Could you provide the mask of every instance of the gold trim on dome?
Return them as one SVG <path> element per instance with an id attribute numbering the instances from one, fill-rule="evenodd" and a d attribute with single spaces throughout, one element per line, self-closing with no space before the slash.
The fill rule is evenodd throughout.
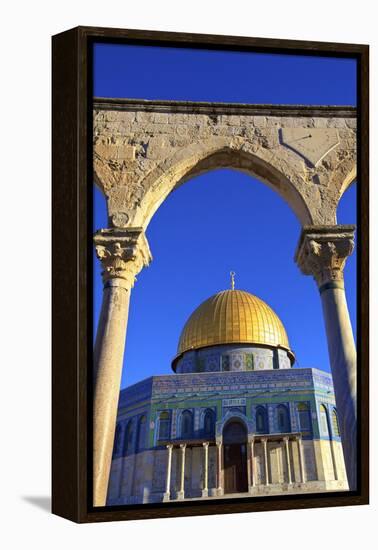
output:
<path id="1" fill-rule="evenodd" d="M 201 304 L 192 314 L 185 325 L 180 337 L 177 354 L 180 355 L 186 351 L 214 345 L 237 343 L 257 344 L 284 348 L 292 354 L 285 328 L 276 313 L 263 301 L 257 297 L 247 292 L 239 290 L 225 290 L 211 297 Z"/>

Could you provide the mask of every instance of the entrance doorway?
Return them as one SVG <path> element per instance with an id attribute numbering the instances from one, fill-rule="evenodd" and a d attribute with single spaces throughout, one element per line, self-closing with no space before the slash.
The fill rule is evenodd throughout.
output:
<path id="1" fill-rule="evenodd" d="M 244 425 L 238 421 L 230 421 L 223 430 L 224 462 L 224 493 L 228 493 L 248 492 L 247 458 L 247 431 Z"/>

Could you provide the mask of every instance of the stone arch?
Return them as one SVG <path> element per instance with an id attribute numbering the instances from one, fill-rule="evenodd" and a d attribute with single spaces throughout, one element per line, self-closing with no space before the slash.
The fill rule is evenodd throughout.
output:
<path id="1" fill-rule="evenodd" d="M 296 214 L 303 227 L 295 258 L 303 274 L 313 275 L 320 289 L 326 325 L 331 366 L 335 379 L 336 398 L 341 420 L 343 443 L 348 461 L 348 476 L 350 488 L 355 488 L 355 445 L 356 417 L 354 408 L 356 391 L 356 358 L 352 330 L 341 320 L 350 319 L 341 281 L 346 258 L 352 253 L 354 229 L 351 225 L 336 226 L 336 211 L 340 198 L 355 178 L 356 142 L 356 110 L 348 107 L 270 106 L 199 104 L 187 102 L 138 102 L 105 100 L 96 103 L 94 115 L 94 163 L 95 181 L 107 197 L 109 228 L 99 230 L 95 236 L 96 252 L 103 265 L 104 292 L 103 307 L 105 313 L 97 331 L 95 356 L 96 378 L 100 382 L 108 377 L 115 381 L 122 367 L 125 331 L 130 300 L 119 298 L 129 293 L 140 270 L 150 262 L 151 257 L 144 231 L 159 206 L 172 191 L 189 179 L 216 168 L 232 168 L 256 177 L 280 194 Z M 119 388 L 114 384 L 110 394 L 98 391 L 95 399 L 94 448 L 95 479 L 94 502 L 98 505 L 105 505 L 112 451 L 109 442 L 113 441 Z M 101 353 L 112 344 L 118 354 Z M 328 327 L 332 320 L 340 330 L 332 332 Z M 217 422 L 217 441 L 222 424 Z M 247 421 L 248 433 L 252 433 L 252 426 Z"/>
<path id="2" fill-rule="evenodd" d="M 344 197 L 355 183 L 356 187 L 358 185 L 356 169 L 354 168 L 348 175 L 348 177 L 343 181 L 339 191 L 339 195 L 337 205 L 337 209 L 336 213 L 337 223 L 339 223 L 340 212 L 340 208 L 342 204 Z"/>
<path id="3" fill-rule="evenodd" d="M 233 493 L 246 492 L 248 489 L 249 481 L 248 458 L 248 427 L 241 417 L 231 417 L 225 422 L 222 433 L 223 453 L 223 463 L 224 493 Z"/>
<path id="4" fill-rule="evenodd" d="M 234 411 L 228 411 L 222 419 L 216 422 L 216 437 L 218 441 L 222 441 L 223 433 L 225 427 L 229 422 L 238 421 L 242 423 L 245 427 L 248 435 L 253 434 L 253 427 L 252 423 L 242 412 L 233 410 Z"/>
<path id="5" fill-rule="evenodd" d="M 233 417 L 228 420 L 224 425 L 222 430 L 223 442 L 225 442 L 225 434 L 227 440 L 227 436 L 229 429 L 234 425 L 239 426 L 241 427 L 241 431 L 238 435 L 237 433 L 237 438 L 242 437 L 245 442 L 247 442 L 248 436 L 248 427 L 242 419 L 237 417 Z"/>
<path id="6" fill-rule="evenodd" d="M 240 171 L 258 179 L 279 194 L 293 211 L 302 225 L 312 224 L 314 220 L 305 199 L 299 190 L 298 185 L 294 184 L 290 176 L 295 178 L 294 169 L 290 175 L 291 168 L 288 164 L 272 160 L 268 161 L 261 152 L 253 151 L 245 144 L 233 144 L 223 138 L 217 139 L 212 139 L 184 147 L 164 160 L 141 181 L 140 185 L 146 190 L 135 212 L 134 218 L 129 222 L 136 226 L 146 228 L 155 213 L 170 193 L 189 180 L 212 170 L 223 168 L 227 168 Z M 285 171 L 281 168 L 285 165 Z"/>
<path id="7" fill-rule="evenodd" d="M 339 192 L 338 202 L 337 206 L 340 202 L 340 201 L 344 194 L 349 188 L 356 180 L 357 176 L 356 164 L 353 162 L 350 170 L 343 181 L 342 181 Z"/>

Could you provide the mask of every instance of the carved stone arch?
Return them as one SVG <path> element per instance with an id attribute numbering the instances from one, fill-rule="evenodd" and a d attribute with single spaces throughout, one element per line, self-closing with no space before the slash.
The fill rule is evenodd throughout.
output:
<path id="1" fill-rule="evenodd" d="M 341 181 L 341 185 L 339 187 L 338 200 L 337 205 L 337 209 L 344 194 L 349 188 L 357 179 L 357 169 L 355 161 L 354 162 L 350 161 L 350 162 L 346 164 L 345 168 L 346 172 L 345 178 Z"/>
<path id="2" fill-rule="evenodd" d="M 280 195 L 293 211 L 302 225 L 308 225 L 314 223 L 314 218 L 298 185 L 292 182 L 299 177 L 292 168 L 287 164 L 275 157 L 268 161 L 266 153 L 262 151 L 253 151 L 253 147 L 249 144 L 218 137 L 214 137 L 208 140 L 193 144 L 181 149 L 165 159 L 139 183 L 146 191 L 135 211 L 133 219 L 130 219 L 130 223 L 135 226 L 146 228 L 154 214 L 170 193 L 191 179 L 212 170 L 227 168 L 239 171 L 258 179 Z M 281 169 L 285 163 L 285 170 Z"/>
<path id="3" fill-rule="evenodd" d="M 330 221 L 333 225 L 337 223 L 337 212 L 340 201 L 343 195 L 353 182 L 356 180 L 357 175 L 356 152 L 345 151 L 345 157 L 340 152 L 340 159 L 336 162 L 332 158 L 324 161 L 325 167 L 323 172 L 320 167 L 318 173 L 318 180 L 322 190 L 322 203 L 327 204 L 330 211 L 334 214 Z M 323 178 L 328 182 L 323 185 Z M 321 212 L 318 212 L 317 216 L 321 216 Z"/>
<path id="4" fill-rule="evenodd" d="M 184 102 L 165 102 L 117 100 L 96 100 L 94 112 L 94 169 L 95 181 L 107 196 L 110 225 L 117 228 L 136 227 L 146 228 L 150 219 L 170 192 L 189 178 L 214 168 L 226 167 L 244 171 L 269 185 L 283 197 L 296 214 L 302 225 L 335 225 L 338 200 L 353 178 L 353 166 L 356 162 L 356 110 L 348 107 L 273 106 Z"/>
<path id="5" fill-rule="evenodd" d="M 260 179 L 281 194 L 297 215 L 303 227 L 295 258 L 303 274 L 314 276 L 320 291 L 326 325 L 330 361 L 335 383 L 336 400 L 341 420 L 343 446 L 347 462 L 349 487 L 356 488 L 356 354 L 343 283 L 343 271 L 346 259 L 353 251 L 354 225 L 336 225 L 336 211 L 340 198 L 355 177 L 356 143 L 356 109 L 343 106 L 255 105 L 106 99 L 94 101 L 94 164 L 95 180 L 107 197 L 109 227 L 96 232 L 94 240 L 98 257 L 102 261 L 104 286 L 103 311 L 96 336 L 95 359 L 96 383 L 100 389 L 94 399 L 94 504 L 105 506 L 108 483 L 119 393 L 116 382 L 121 374 L 130 291 L 140 270 L 150 262 L 151 256 L 144 233 L 150 219 L 169 193 L 190 178 L 212 169 L 224 167 L 243 171 Z M 111 380 L 109 393 L 102 390 L 103 380 Z M 217 441 L 222 439 L 222 420 L 217 425 Z M 244 417 L 250 435 L 254 426 Z M 108 353 L 108 349 L 116 350 L 113 355 Z M 330 330 L 331 323 L 338 330 Z M 233 412 L 233 417 L 243 418 Z"/>

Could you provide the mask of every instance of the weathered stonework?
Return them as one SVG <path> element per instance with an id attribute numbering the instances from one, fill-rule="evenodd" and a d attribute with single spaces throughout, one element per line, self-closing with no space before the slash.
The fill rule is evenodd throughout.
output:
<path id="1" fill-rule="evenodd" d="M 95 233 L 94 240 L 96 254 L 103 267 L 102 276 L 104 284 L 112 280 L 121 280 L 125 282 L 126 288 L 132 288 L 134 284 L 136 276 L 144 266 L 148 266 L 152 258 L 146 238 L 142 229 L 138 228 L 130 228 L 126 230 L 108 229 L 101 229 Z"/>
<path id="2" fill-rule="evenodd" d="M 348 107 L 256 105 L 105 99 L 96 99 L 94 103 L 94 179 L 107 197 L 108 227 L 95 235 L 96 252 L 103 265 L 104 296 L 95 349 L 94 442 L 94 504 L 103 506 L 106 499 L 130 294 L 136 275 L 151 260 L 144 232 L 153 215 L 168 195 L 183 183 L 212 169 L 232 168 L 256 177 L 277 192 L 295 212 L 303 228 L 296 259 L 303 273 L 314 275 L 321 293 L 342 438 L 347 465 L 349 488 L 355 488 L 355 451 L 356 429 L 355 393 L 356 361 L 354 342 L 344 293 L 342 273 L 346 259 L 353 249 L 353 228 L 337 225 L 336 212 L 340 198 L 356 177 L 356 109 Z M 123 502 L 150 502 L 183 497 L 191 491 L 189 469 L 192 473 L 192 490 L 201 491 L 203 497 L 221 496 L 223 492 L 221 437 L 218 433 L 214 446 L 206 450 L 206 458 L 199 463 L 199 449 L 182 446 L 174 449 L 168 444 L 168 467 L 160 460 L 162 452 L 146 451 L 138 459 L 128 456 L 115 467 L 109 497 L 115 504 L 122 494 Z M 317 442 L 316 428 L 312 442 L 302 440 L 302 435 L 269 439 L 263 436 L 249 452 L 248 480 L 250 494 L 272 494 L 283 492 L 337 490 L 347 488 L 341 444 L 332 438 L 325 444 Z M 276 381 L 282 375 L 289 377 L 290 358 L 278 348 L 278 356 L 267 357 L 261 352 L 251 359 L 236 353 L 225 362 L 223 370 L 231 370 L 224 391 L 237 391 L 236 374 L 251 375 L 248 371 L 256 362 L 254 375 L 265 375 L 270 369 Z M 243 415 L 250 435 L 256 429 L 254 417 L 259 413 L 259 403 L 253 404 L 244 398 L 226 399 L 209 406 L 215 415 Z M 220 379 L 207 380 L 221 365 L 214 361 L 206 367 L 203 356 L 195 363 L 207 382 L 205 392 L 222 390 Z M 277 432 L 277 409 L 273 399 L 266 407 L 264 425 Z M 150 410 L 148 422 L 151 430 L 149 446 L 155 448 L 160 417 Z M 200 429 L 203 402 L 191 402 L 195 408 L 194 427 Z M 176 437 L 182 411 L 176 410 L 172 412 L 172 438 Z M 299 426 L 299 413 L 292 402 L 288 402 L 294 432 Z M 154 471 L 160 478 L 165 467 L 167 474 L 165 487 L 154 480 Z M 185 363 L 174 384 L 193 369 Z M 176 398 L 185 392 L 181 382 L 173 393 Z M 141 471 L 148 482 L 142 487 Z M 192 493 L 190 498 L 200 498 L 200 494 Z M 134 396 L 128 394 L 129 406 Z M 217 430 L 224 426 L 219 420 Z"/>
<path id="3" fill-rule="evenodd" d="M 93 488 L 95 505 L 104 505 L 106 498 L 108 483 L 108 475 L 111 463 L 111 452 L 115 425 L 113 420 L 116 416 L 123 359 L 131 288 L 133 287 L 136 276 L 143 267 L 149 264 L 151 256 L 146 238 L 141 228 L 119 229 L 110 228 L 98 231 L 94 237 L 94 241 L 97 255 L 102 264 L 103 270 L 102 274 L 104 285 L 103 300 L 96 338 L 94 353 L 94 395 L 93 418 L 94 423 L 93 444 L 93 454 L 94 476 Z"/>
<path id="4" fill-rule="evenodd" d="M 326 284 L 335 281 L 343 282 L 343 271 L 347 258 L 352 254 L 354 247 L 354 236 L 355 226 L 339 226 L 329 227 L 305 227 L 302 232 L 301 238 L 296 253 L 296 261 L 303 274 L 308 275 L 312 275 L 320 288 Z"/>
<path id="5" fill-rule="evenodd" d="M 209 170 L 222 167 L 240 170 L 258 178 L 274 189 L 286 200 L 303 225 L 334 225 L 336 221 L 336 209 L 341 196 L 356 176 L 356 112 L 354 108 L 336 107 L 276 106 L 158 101 L 96 99 L 94 105 L 94 160 L 95 180 L 108 198 L 109 225 L 115 227 L 146 227 L 154 213 L 169 193 L 186 181 Z"/>

